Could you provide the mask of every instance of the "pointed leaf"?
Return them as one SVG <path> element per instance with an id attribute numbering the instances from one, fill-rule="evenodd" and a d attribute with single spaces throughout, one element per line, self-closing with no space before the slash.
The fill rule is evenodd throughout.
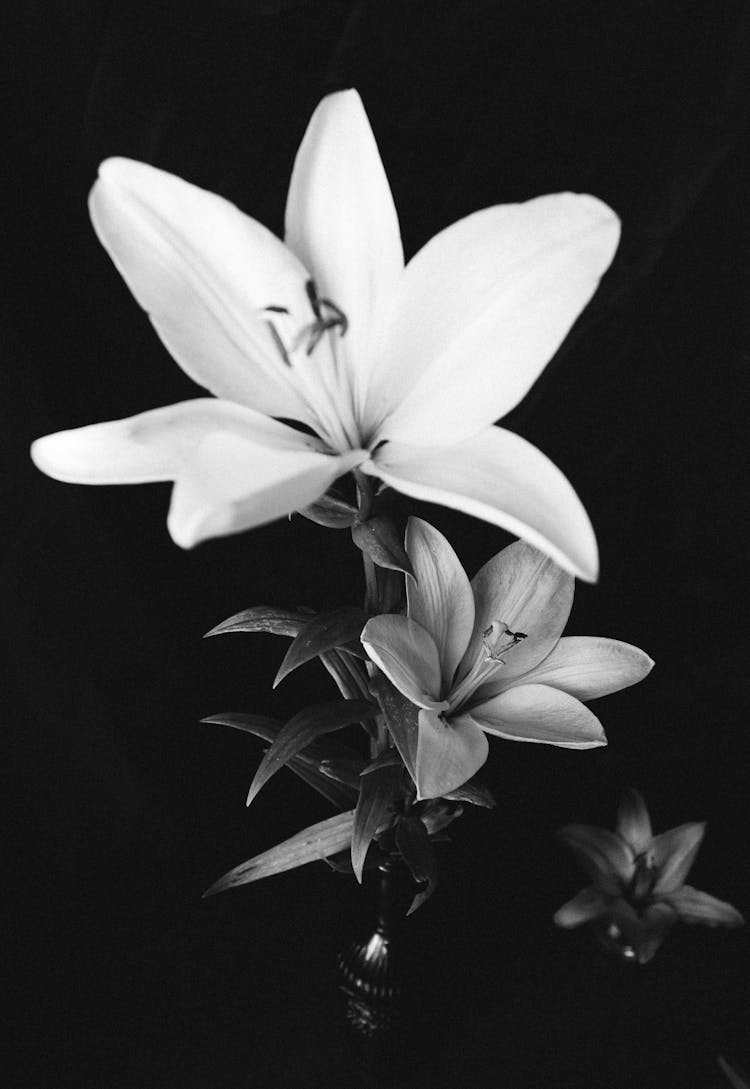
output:
<path id="1" fill-rule="evenodd" d="M 324 745 L 313 742 L 302 752 L 288 761 L 287 768 L 341 810 L 349 808 L 355 803 L 358 791 L 359 775 L 363 762 L 356 752 L 343 745 L 331 743 Z M 280 721 L 265 716 L 226 712 L 203 718 L 202 722 L 229 726 L 252 734 L 268 741 L 273 741 L 284 726 Z"/>
<path id="2" fill-rule="evenodd" d="M 746 1078 L 737 1068 L 729 1064 L 730 1063 L 719 1054 L 717 1057 L 717 1063 L 733 1089 L 750 1089 L 750 1079 Z"/>
<path id="3" fill-rule="evenodd" d="M 284 677 L 304 663 L 333 648 L 359 640 L 362 629 L 369 618 L 367 613 L 360 609 L 346 606 L 318 614 L 304 625 L 289 647 L 272 686 L 276 687 Z"/>
<path id="4" fill-rule="evenodd" d="M 377 566 L 414 575 L 412 565 L 394 524 L 390 519 L 380 516 L 376 516 L 364 522 L 360 522 L 352 528 L 352 538 L 355 544 L 372 559 Z"/>
<path id="5" fill-rule="evenodd" d="M 427 830 L 423 822 L 417 817 L 403 817 L 397 824 L 395 836 L 396 844 L 414 880 L 419 884 L 426 884 L 426 887 L 416 894 L 407 913 L 409 915 L 416 911 L 433 893 L 437 886 L 437 863 Z"/>
<path id="6" fill-rule="evenodd" d="M 250 788 L 247 801 L 248 806 L 262 787 L 275 772 L 320 735 L 338 730 L 374 713 L 373 707 L 363 701 L 345 700 L 313 705 L 298 713 L 283 727 L 270 747 L 256 773 Z"/>
<path id="7" fill-rule="evenodd" d="M 335 855 L 349 846 L 354 816 L 352 809 L 308 827 L 280 844 L 232 869 L 210 887 L 204 894 L 204 898 L 234 887 L 253 882 L 275 874 Z"/>
<path id="8" fill-rule="evenodd" d="M 381 768 L 394 766 L 403 767 L 402 761 L 396 749 L 385 749 L 382 753 L 363 768 L 360 774 L 363 776 L 371 773 Z"/>
<path id="9" fill-rule="evenodd" d="M 204 638 L 232 632 L 261 632 L 294 637 L 314 614 L 310 609 L 285 609 L 272 606 L 258 605 L 239 612 L 217 625 L 205 634 Z"/>
<path id="10" fill-rule="evenodd" d="M 388 729 L 411 777 L 416 783 L 416 760 L 418 736 L 418 708 L 400 693 L 384 674 L 378 673 L 370 680 L 370 687 L 380 706 Z"/>
<path id="11" fill-rule="evenodd" d="M 361 883 L 364 864 L 369 846 L 375 835 L 387 829 L 392 824 L 399 802 L 404 796 L 402 768 L 392 765 L 387 765 L 362 776 L 360 782 L 360 793 L 355 812 L 351 846 L 352 864 L 356 878 Z"/>
<path id="12" fill-rule="evenodd" d="M 357 508 L 334 494 L 327 494 L 322 496 L 314 503 L 300 509 L 299 513 L 308 519 L 326 528 L 343 529 L 351 527 L 357 516 Z"/>
<path id="13" fill-rule="evenodd" d="M 463 814 L 464 809 L 461 804 L 449 802 L 443 799 L 431 799 L 417 804 L 411 809 L 412 814 L 416 814 L 424 825 L 429 835 L 434 836 Z"/>
<path id="14" fill-rule="evenodd" d="M 492 809 L 496 807 L 496 802 L 490 790 L 482 784 L 474 777 L 455 790 L 443 796 L 448 800 L 467 803 L 485 808 Z"/>

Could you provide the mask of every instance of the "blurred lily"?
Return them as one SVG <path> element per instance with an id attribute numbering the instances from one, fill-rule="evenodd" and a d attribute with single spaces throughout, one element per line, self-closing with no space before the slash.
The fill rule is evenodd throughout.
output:
<path id="1" fill-rule="evenodd" d="M 557 911 L 553 919 L 560 927 L 571 928 L 590 921 L 601 920 L 604 940 L 625 959 L 644 964 L 652 958 L 676 921 L 735 927 L 743 923 L 743 917 L 733 906 L 686 884 L 685 880 L 705 834 L 706 823 L 686 823 L 654 837 L 644 799 L 636 790 L 629 790 L 619 808 L 615 831 L 584 825 L 569 825 L 559 831 L 559 836 L 573 851 L 593 882 Z"/>
<path id="2" fill-rule="evenodd" d="M 419 708 L 415 781 L 421 799 L 447 794 L 468 780 L 488 758 L 487 733 L 510 740 L 546 743 L 569 748 L 584 749 L 607 744 L 598 718 L 581 702 L 609 694 L 640 681 L 652 669 L 653 661 L 637 647 L 610 639 L 591 637 L 561 637 L 572 606 L 575 579 L 535 548 L 522 540 L 509 545 L 484 565 L 471 582 L 447 539 L 429 524 L 417 518 L 408 519 L 405 546 L 416 578 L 407 578 L 407 615 L 382 615 L 367 621 L 360 638 L 369 656 L 405 697 Z"/>
<path id="3" fill-rule="evenodd" d="M 492 425 L 526 394 L 594 292 L 616 249 L 620 225 L 612 210 L 592 196 L 563 193 L 478 211 L 437 234 L 405 267 L 397 216 L 380 156 L 359 96 L 352 90 L 328 95 L 315 110 L 296 157 L 287 198 L 284 242 L 224 199 L 143 163 L 115 157 L 104 162 L 89 198 L 95 231 L 168 349 L 186 373 L 212 394 L 117 421 L 52 434 L 35 442 L 31 453 L 38 468 L 62 481 L 93 484 L 175 481 L 167 527 L 181 547 L 265 523 L 316 501 L 338 477 L 356 468 L 413 497 L 454 507 L 525 537 L 568 569 L 591 581 L 598 575 L 596 543 L 588 517 L 567 479 L 538 449 L 511 432 Z"/>

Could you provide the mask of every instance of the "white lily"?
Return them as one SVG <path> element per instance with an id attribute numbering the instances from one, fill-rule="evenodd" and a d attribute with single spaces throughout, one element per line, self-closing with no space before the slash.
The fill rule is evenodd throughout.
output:
<path id="1" fill-rule="evenodd" d="M 405 545 L 416 578 L 407 578 L 407 615 L 382 615 L 367 621 L 360 638 L 370 658 L 408 700 L 419 707 L 415 781 L 420 799 L 447 794 L 467 781 L 488 758 L 487 733 L 510 740 L 544 743 L 583 750 L 607 744 L 598 718 L 581 702 L 609 694 L 642 680 L 654 663 L 640 648 L 607 638 L 561 636 L 572 607 L 574 578 L 526 542 L 516 541 L 488 561 L 470 582 L 451 545 L 434 527 L 416 517 L 408 520 Z"/>
<path id="2" fill-rule="evenodd" d="M 94 484 L 175 481 L 167 526 L 181 547 L 269 522 L 317 500 L 339 476 L 356 467 L 416 499 L 440 503 L 490 521 L 532 542 L 566 568 L 591 581 L 598 575 L 596 543 L 588 517 L 567 479 L 541 452 L 523 439 L 492 424 L 520 401 L 564 339 L 613 257 L 620 231 L 614 212 L 592 196 L 562 193 L 476 212 L 437 234 L 405 267 L 396 212 L 374 138 L 358 94 L 352 90 L 329 95 L 316 108 L 296 157 L 288 195 L 285 243 L 224 199 L 143 163 L 117 158 L 104 161 L 89 199 L 95 231 L 170 352 L 188 375 L 213 394 L 120 420 L 45 436 L 31 447 L 36 466 L 61 481 Z"/>

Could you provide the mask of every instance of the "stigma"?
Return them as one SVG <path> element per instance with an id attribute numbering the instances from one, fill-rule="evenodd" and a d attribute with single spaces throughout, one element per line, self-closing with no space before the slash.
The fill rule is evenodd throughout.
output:
<path id="1" fill-rule="evenodd" d="M 501 621 L 493 620 L 489 627 L 483 633 L 482 643 L 484 648 L 486 659 L 505 664 L 502 656 L 522 641 L 528 637 L 525 633 L 511 631 L 507 624 Z"/>

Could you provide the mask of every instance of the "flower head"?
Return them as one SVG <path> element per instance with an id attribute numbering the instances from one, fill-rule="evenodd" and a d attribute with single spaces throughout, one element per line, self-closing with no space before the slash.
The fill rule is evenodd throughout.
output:
<path id="1" fill-rule="evenodd" d="M 678 918 L 687 923 L 702 923 L 709 926 L 739 926 L 745 921 L 733 906 L 684 883 L 705 834 L 706 823 L 686 823 L 654 837 L 644 800 L 636 790 L 629 790 L 619 808 L 615 832 L 587 825 L 571 825 L 560 829 L 559 836 L 574 852 L 593 882 L 557 911 L 554 918 L 558 926 L 571 928 L 596 919 L 604 924 L 603 935 L 610 946 L 616 948 L 624 959 L 644 964 L 652 958 Z"/>
<path id="2" fill-rule="evenodd" d="M 89 201 L 95 231 L 168 349 L 187 374 L 214 395 L 148 411 L 134 417 L 47 436 L 33 444 L 32 455 L 39 468 L 62 481 L 97 484 L 175 481 L 167 526 L 182 547 L 262 524 L 314 502 L 340 476 L 357 467 L 410 496 L 454 507 L 522 535 L 576 574 L 594 580 L 597 570 L 596 542 L 588 519 L 568 480 L 540 451 L 513 433 L 492 425 L 523 398 L 595 290 L 618 245 L 619 223 L 610 209 L 592 196 L 564 193 L 478 211 L 439 233 L 404 267 L 398 219 L 379 153 L 358 94 L 352 90 L 330 95 L 316 108 L 296 157 L 287 200 L 285 242 L 223 199 L 149 165 L 120 158 L 104 161 Z"/>
<path id="3" fill-rule="evenodd" d="M 367 622 L 360 637 L 367 652 L 396 688 L 419 708 L 416 782 L 420 798 L 447 794 L 468 780 L 488 757 L 487 733 L 504 738 L 583 749 L 606 744 L 603 728 L 594 714 L 581 702 L 614 692 L 643 679 L 654 664 L 640 649 L 615 640 L 592 637 L 561 637 L 573 602 L 574 578 L 539 551 L 523 541 L 509 545 L 485 564 L 470 582 L 448 540 L 427 522 L 410 517 L 404 543 L 416 577 L 407 579 L 407 615 L 381 615 Z"/>

